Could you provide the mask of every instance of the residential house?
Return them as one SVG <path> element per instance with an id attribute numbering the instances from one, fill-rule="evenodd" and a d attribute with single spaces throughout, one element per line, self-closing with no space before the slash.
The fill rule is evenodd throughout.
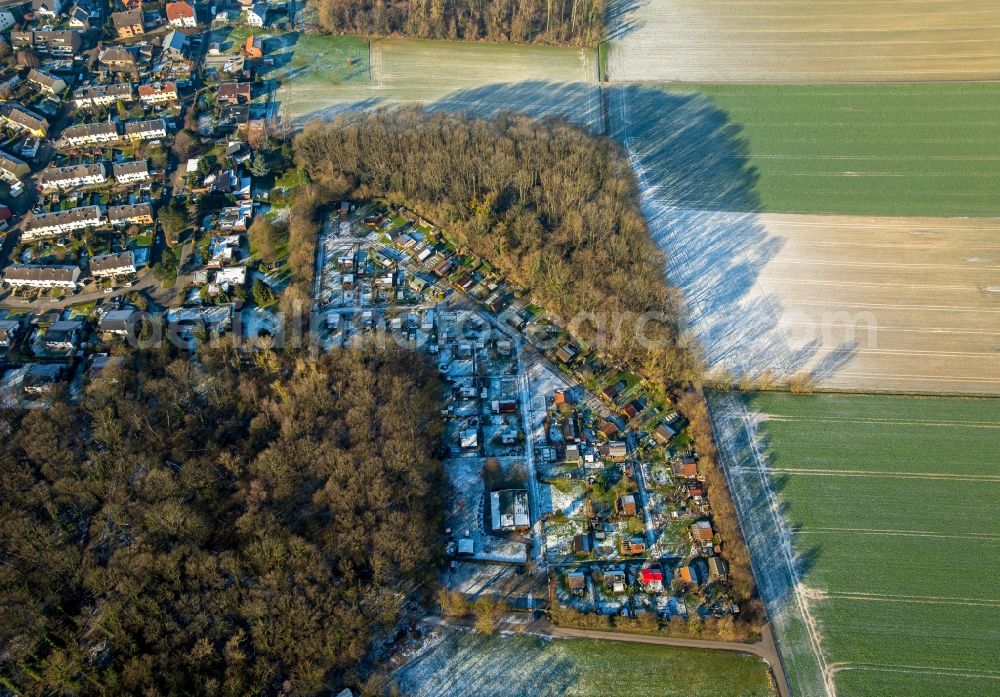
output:
<path id="1" fill-rule="evenodd" d="M 186 58 L 187 52 L 187 36 L 175 29 L 166 34 L 164 38 L 161 46 L 164 57 L 170 60 L 182 60 Z"/>
<path id="2" fill-rule="evenodd" d="M 116 369 L 124 365 L 125 360 L 123 356 L 114 356 L 103 353 L 90 356 L 88 365 L 84 372 L 84 378 L 88 383 L 101 382 L 112 384 L 117 383 L 118 378 Z"/>
<path id="3" fill-rule="evenodd" d="M 4 32 L 13 27 L 16 21 L 12 13 L 8 10 L 0 10 L 0 32 Z"/>
<path id="4" fill-rule="evenodd" d="M 185 27 L 189 28 L 197 26 L 197 20 L 195 8 L 192 4 L 182 1 L 177 2 L 170 2 L 166 4 L 166 14 L 169 24 L 176 27 Z"/>
<path id="5" fill-rule="evenodd" d="M 620 441 L 616 441 L 604 445 L 601 450 L 603 457 L 613 462 L 622 462 L 626 460 L 628 456 L 627 445 L 625 442 Z"/>
<path id="6" fill-rule="evenodd" d="M 47 137 L 49 124 L 46 119 L 17 104 L 10 104 L 0 112 L 0 119 L 8 126 L 16 130 L 26 132 L 38 137 Z"/>
<path id="7" fill-rule="evenodd" d="M 118 184 L 129 184 L 148 181 L 151 177 L 146 159 L 113 164 L 112 169 L 114 178 Z"/>
<path id="8" fill-rule="evenodd" d="M 16 342 L 23 332 L 24 326 L 22 322 L 12 319 L 0 319 L 0 349 L 9 349 Z"/>
<path id="9" fill-rule="evenodd" d="M 609 420 L 604 421 L 598 426 L 597 431 L 606 438 L 610 438 L 619 432 L 619 430 L 616 424 Z"/>
<path id="10" fill-rule="evenodd" d="M 114 28 L 119 38 L 130 38 L 145 34 L 144 17 L 142 10 L 129 10 L 127 11 L 112 13 L 111 17 Z"/>
<path id="11" fill-rule="evenodd" d="M 248 82 L 228 82 L 219 86 L 216 97 L 217 104 L 233 104 L 235 105 L 248 103 L 251 99 L 251 84 Z"/>
<path id="12" fill-rule="evenodd" d="M 107 278 L 132 274 L 137 271 L 133 251 L 128 251 L 99 255 L 92 257 L 89 263 L 90 274 L 95 278 Z"/>
<path id="13" fill-rule="evenodd" d="M 568 590 L 573 593 L 582 594 L 586 591 L 586 575 L 582 570 L 576 569 L 578 570 L 567 570 L 565 574 L 566 585 Z"/>
<path id="14" fill-rule="evenodd" d="M 122 336 L 126 336 L 131 332 L 138 315 L 137 310 L 130 309 L 112 310 L 104 314 L 100 319 L 98 323 L 98 331 L 104 334 Z"/>
<path id="15" fill-rule="evenodd" d="M 58 77 L 56 77 L 36 68 L 32 68 L 28 73 L 27 80 L 38 87 L 43 92 L 53 96 L 61 93 L 67 86 L 65 81 Z"/>
<path id="16" fill-rule="evenodd" d="M 626 589 L 627 579 L 625 570 L 623 566 L 606 567 L 603 571 L 602 581 L 605 587 L 615 593 L 623 593 Z"/>
<path id="17" fill-rule="evenodd" d="M 556 358 L 563 363 L 571 363 L 575 357 L 579 354 L 579 349 L 575 346 L 571 344 L 559 346 L 556 351 Z"/>
<path id="18" fill-rule="evenodd" d="M 262 38 L 251 35 L 247 38 L 244 49 L 245 56 L 250 60 L 263 58 L 264 52 L 264 42 Z"/>
<path id="19" fill-rule="evenodd" d="M 131 122 L 125 123 L 125 134 L 128 139 L 134 141 L 150 140 L 166 137 L 167 133 L 166 122 L 162 119 L 155 119 L 145 121 Z"/>
<path id="20" fill-rule="evenodd" d="M 653 430 L 652 435 L 657 441 L 663 445 L 668 444 L 676 434 L 676 431 L 665 423 L 661 423 L 657 428 Z"/>
<path id="21" fill-rule="evenodd" d="M 237 173 L 237 170 L 231 169 L 206 177 L 205 184 L 210 186 L 213 192 L 239 199 L 249 199 L 251 195 L 251 178 Z"/>
<path id="22" fill-rule="evenodd" d="M 715 534 L 710 522 L 705 520 L 693 523 L 689 528 L 691 537 L 693 542 L 698 545 L 711 546 Z"/>
<path id="23" fill-rule="evenodd" d="M 83 322 L 76 320 L 60 320 L 50 325 L 42 338 L 42 344 L 45 350 L 52 352 L 69 352 L 74 350 L 78 345 L 83 326 Z"/>
<path id="24" fill-rule="evenodd" d="M 114 71 L 127 72 L 136 72 L 138 67 L 135 57 L 131 51 L 122 47 L 106 47 L 102 48 L 98 56 L 98 62 L 102 65 Z"/>
<path id="25" fill-rule="evenodd" d="M 77 230 L 100 225 L 104 220 L 99 206 L 85 206 L 57 212 L 35 214 L 27 218 L 22 224 L 22 241 L 27 242 L 62 235 Z"/>
<path id="26" fill-rule="evenodd" d="M 685 456 L 676 460 L 671 463 L 671 468 L 674 476 L 690 479 L 697 478 L 698 474 L 697 462 L 693 457 Z"/>
<path id="27" fill-rule="evenodd" d="M 61 14 L 63 7 L 61 0 L 32 0 L 31 4 L 33 12 L 39 17 L 54 18 Z"/>
<path id="28" fill-rule="evenodd" d="M 664 576 L 662 570 L 658 568 L 651 567 L 642 569 L 639 574 L 639 580 L 644 589 L 648 592 L 661 592 L 663 589 L 663 584 Z"/>
<path id="29" fill-rule="evenodd" d="M 13 183 L 19 181 L 23 177 L 30 173 L 30 166 L 26 163 L 18 158 L 8 154 L 0 150 L 0 177 L 9 183 Z"/>
<path id="30" fill-rule="evenodd" d="M 716 556 L 708 557 L 708 580 L 713 581 L 721 579 L 725 579 L 728 573 L 728 567 L 725 561 L 720 557 Z"/>
<path id="31" fill-rule="evenodd" d="M 621 515 L 628 516 L 635 516 L 637 513 L 637 508 L 635 496 L 631 494 L 620 497 L 618 503 L 618 508 Z"/>
<path id="32" fill-rule="evenodd" d="M 11 210 L 8 206 L 0 204 L 0 231 L 6 231 L 13 222 L 13 214 Z"/>
<path id="33" fill-rule="evenodd" d="M 80 124 L 68 127 L 62 131 L 61 139 L 67 144 L 73 146 L 114 142 L 120 139 L 116 124 L 108 122 L 98 122 L 100 123 Z"/>
<path id="34" fill-rule="evenodd" d="M 117 226 L 124 226 L 132 224 L 151 224 L 153 221 L 153 208 L 151 203 L 141 203 L 112 206 L 108 207 L 108 219 L 111 224 Z"/>
<path id="35" fill-rule="evenodd" d="M 491 526 L 492 531 L 509 531 L 526 528 L 530 526 L 527 491 L 522 489 L 508 489 L 490 492 Z"/>
<path id="36" fill-rule="evenodd" d="M 247 25 L 254 27 L 262 27 L 266 26 L 267 18 L 267 5 L 261 2 L 257 2 L 247 9 L 245 13 L 245 21 Z"/>
<path id="37" fill-rule="evenodd" d="M 609 401 L 613 401 L 624 389 L 627 384 L 623 381 L 619 381 L 605 388 L 601 393 L 604 398 Z"/>
<path id="38" fill-rule="evenodd" d="M 90 186 L 102 184 L 107 181 L 106 169 L 103 163 L 96 163 L 50 168 L 43 171 L 38 175 L 38 186 L 41 191 L 46 192 L 71 189 L 83 186 Z"/>
<path id="39" fill-rule="evenodd" d="M 68 26 L 73 29 L 84 31 L 88 31 L 91 27 L 90 20 L 90 13 L 84 8 L 78 5 L 74 5 L 69 12 L 69 17 Z"/>
<path id="40" fill-rule="evenodd" d="M 138 88 L 139 99 L 146 105 L 160 104 L 171 102 L 176 102 L 178 98 L 176 83 L 169 81 L 167 82 L 158 82 L 140 85 Z"/>
<path id="41" fill-rule="evenodd" d="M 219 228 L 225 231 L 240 232 L 244 232 L 249 228 L 253 215 L 253 207 L 252 202 L 246 201 L 236 206 L 222 209 L 219 214 L 218 221 Z"/>
<path id="42" fill-rule="evenodd" d="M 172 335 L 181 336 L 192 334 L 194 329 L 201 328 L 208 332 L 221 333 L 231 327 L 233 312 L 233 304 L 200 307 L 184 307 L 168 310 L 166 314 L 167 329 Z"/>
<path id="43" fill-rule="evenodd" d="M 23 377 L 21 386 L 24 393 L 31 395 L 38 395 L 49 391 L 61 378 L 67 366 L 56 363 L 32 363 L 26 365 L 26 371 Z"/>
<path id="44" fill-rule="evenodd" d="M 646 543 L 644 538 L 638 535 L 627 538 L 623 538 L 621 541 L 621 550 L 622 554 L 634 555 L 646 553 Z"/>
<path id="45" fill-rule="evenodd" d="M 581 556 L 589 555 L 591 551 L 591 544 L 590 535 L 586 533 L 580 534 L 574 536 L 573 544 L 574 554 Z"/>
<path id="46" fill-rule="evenodd" d="M 54 288 L 75 289 L 81 272 L 79 266 L 62 265 L 14 264 L 9 266 L 4 270 L 3 277 L 4 282 L 13 287 Z"/>
<path id="47" fill-rule="evenodd" d="M 13 95 L 15 88 L 21 83 L 21 79 L 17 71 L 9 69 L 0 69 L 0 97 L 7 98 Z"/>
<path id="48" fill-rule="evenodd" d="M 77 108 L 97 106 L 106 106 L 115 104 L 120 100 L 124 102 L 134 101 L 134 95 L 131 83 L 121 83 L 80 87 L 74 90 L 72 98 L 74 103 Z"/>
<path id="49" fill-rule="evenodd" d="M 11 31 L 11 42 L 14 49 L 31 49 L 41 56 L 62 57 L 71 58 L 81 50 L 82 40 L 80 32 L 72 30 L 38 30 L 36 31 Z"/>

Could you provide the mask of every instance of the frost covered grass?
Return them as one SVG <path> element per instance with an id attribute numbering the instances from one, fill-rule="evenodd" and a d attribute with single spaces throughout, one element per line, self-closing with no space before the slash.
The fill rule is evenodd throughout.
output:
<path id="1" fill-rule="evenodd" d="M 439 635 L 397 672 L 396 679 L 404 694 L 414 697 L 445 695 L 452 697 L 536 697 L 612 695 L 663 697 L 762 697 L 772 695 L 766 664 L 756 657 L 731 653 L 603 641 L 554 639 L 548 640 L 532 636 L 498 635 L 488 637 L 462 630 L 442 629 Z"/>

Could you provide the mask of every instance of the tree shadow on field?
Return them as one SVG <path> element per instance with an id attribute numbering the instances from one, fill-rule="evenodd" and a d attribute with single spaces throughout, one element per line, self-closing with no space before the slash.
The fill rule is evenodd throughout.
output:
<path id="1" fill-rule="evenodd" d="M 451 697 L 508 697 L 515 695 L 526 697 L 554 697 L 565 694 L 577 683 L 579 677 L 577 665 L 570 659 L 542 651 L 542 644 L 539 640 L 513 637 L 489 637 L 474 633 L 449 630 L 440 641 L 423 651 L 406 664 L 397 675 L 397 681 L 405 693 L 418 696 L 447 694 Z"/>
<path id="2" fill-rule="evenodd" d="M 630 33 L 642 28 L 645 23 L 632 15 L 641 7 L 648 4 L 653 0 L 609 0 L 606 6 L 604 20 L 608 40 L 618 40 Z"/>

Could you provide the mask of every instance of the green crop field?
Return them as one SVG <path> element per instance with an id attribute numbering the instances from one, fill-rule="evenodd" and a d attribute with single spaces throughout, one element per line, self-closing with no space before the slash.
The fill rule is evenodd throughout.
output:
<path id="1" fill-rule="evenodd" d="M 439 637 L 423 648 L 395 674 L 402 693 L 412 697 L 447 695 L 451 697 L 517 697 L 619 695 L 661 697 L 764 697 L 773 694 L 766 664 L 758 658 L 734 653 L 606 641 L 553 639 L 545 640 L 536 637 L 508 635 L 486 637 L 469 631 L 445 629 Z"/>
<path id="2" fill-rule="evenodd" d="M 801 86 L 787 85 L 715 85 L 670 87 L 674 94 L 695 92 L 705 96 L 718 111 L 701 110 L 702 119 L 727 118 L 726 128 L 735 128 L 734 139 L 745 141 L 748 168 L 756 169 L 756 190 L 762 210 L 771 212 L 832 213 L 889 216 L 1000 216 L 1000 201 L 995 184 L 1000 180 L 1000 83 L 937 84 Z M 742 158 L 741 146 L 732 148 L 731 157 Z M 697 134 L 701 129 L 688 123 L 684 125 Z M 682 111 L 689 119 L 690 109 Z"/>
<path id="3" fill-rule="evenodd" d="M 926 697 L 957 694 L 1000 695 L 1000 542 L 1000 472 L 996 466 L 1000 446 L 1000 400 L 869 396 L 799 396 L 768 394 L 747 399 L 747 410 L 762 415 L 757 437 L 769 467 L 771 484 L 793 539 L 803 593 L 821 638 L 825 668 L 841 695 Z"/>

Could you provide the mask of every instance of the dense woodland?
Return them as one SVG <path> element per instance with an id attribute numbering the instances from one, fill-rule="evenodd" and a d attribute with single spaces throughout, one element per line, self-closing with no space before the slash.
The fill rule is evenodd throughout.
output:
<path id="1" fill-rule="evenodd" d="M 603 36 L 603 0 L 420 0 L 313 0 L 321 29 L 333 33 L 360 34 L 370 36 L 404 36 L 420 38 L 502 42 L 595 45 Z"/>
<path id="2" fill-rule="evenodd" d="M 160 352 L 132 355 L 114 382 L 95 384 L 79 404 L 58 398 L 51 409 L 2 413 L 0 448 L 0 691 L 21 694 L 325 694 L 349 681 L 376 637 L 395 625 L 407 600 L 433 591 L 433 569 L 441 559 L 440 466 L 433 456 L 439 439 L 437 379 L 418 353 L 337 352 L 314 362 L 264 352 L 250 357 L 220 348 L 202 353 L 197 361 Z"/>
<path id="3" fill-rule="evenodd" d="M 668 384 L 699 379 L 700 359 L 678 330 L 680 295 L 665 282 L 665 256 L 649 236 L 639 207 L 637 183 L 622 150 L 609 139 L 598 137 L 558 119 L 538 120 L 507 114 L 490 120 L 410 109 L 342 117 L 328 124 L 310 123 L 295 142 L 296 161 L 326 194 L 315 197 L 381 198 L 410 207 L 445 227 L 449 236 L 491 262 L 517 284 L 530 289 L 537 302 L 567 325 L 582 312 L 602 313 L 607 319 L 607 335 L 617 334 L 620 340 L 606 350 L 610 355 L 627 360 L 652 379 Z M 665 321 L 644 325 L 644 335 L 661 340 L 659 347 L 645 348 L 636 341 L 636 317 L 650 311 L 666 314 Z M 582 322 L 578 334 L 593 336 L 591 322 Z"/>

